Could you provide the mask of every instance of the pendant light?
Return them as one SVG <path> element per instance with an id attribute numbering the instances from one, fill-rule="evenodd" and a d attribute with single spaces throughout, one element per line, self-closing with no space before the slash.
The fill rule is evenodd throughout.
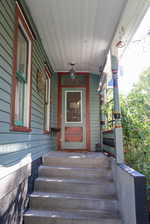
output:
<path id="1" fill-rule="evenodd" d="M 71 67 L 71 69 L 69 71 L 70 77 L 71 79 L 75 79 L 75 68 L 74 70 L 75 63 L 69 63 Z"/>

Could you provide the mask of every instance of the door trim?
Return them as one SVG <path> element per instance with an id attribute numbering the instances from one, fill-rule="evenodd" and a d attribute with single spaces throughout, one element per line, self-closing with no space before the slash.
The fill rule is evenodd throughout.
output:
<path id="1" fill-rule="evenodd" d="M 73 90 L 75 88 L 85 88 L 86 90 L 86 149 L 62 149 L 61 146 L 61 130 L 58 134 L 57 141 L 58 142 L 57 149 L 59 151 L 76 152 L 84 152 L 91 151 L 90 146 L 91 141 L 90 136 L 90 75 L 89 73 L 85 73 L 81 72 L 82 73 L 77 73 L 77 75 L 83 75 L 83 74 L 87 76 L 88 77 L 87 79 L 86 86 L 81 86 L 83 85 L 77 86 L 71 86 L 61 85 L 61 79 L 62 75 L 66 75 L 69 73 L 65 72 L 58 72 L 58 105 L 57 120 L 57 124 L 58 128 L 61 128 L 61 124 L 62 110 L 62 88 L 70 88 L 70 90 Z"/>

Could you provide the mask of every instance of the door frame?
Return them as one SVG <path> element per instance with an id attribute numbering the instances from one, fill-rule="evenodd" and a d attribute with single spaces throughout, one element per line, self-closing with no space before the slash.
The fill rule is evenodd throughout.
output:
<path id="1" fill-rule="evenodd" d="M 91 151 L 90 146 L 91 141 L 90 136 L 90 75 L 89 73 L 79 72 L 75 74 L 78 75 L 86 75 L 87 77 L 87 79 L 86 86 L 81 85 L 79 86 L 65 85 L 61 85 L 61 77 L 65 75 L 68 75 L 68 72 L 58 72 L 58 104 L 57 121 L 57 125 L 59 129 L 60 127 L 60 132 L 58 133 L 57 142 L 58 142 L 57 146 L 57 150 L 59 151 L 76 152 L 86 152 Z M 76 88 L 85 88 L 86 92 L 86 149 L 62 149 L 61 146 L 61 126 L 62 108 L 62 88 L 70 88 L 70 90 L 72 90 Z"/>

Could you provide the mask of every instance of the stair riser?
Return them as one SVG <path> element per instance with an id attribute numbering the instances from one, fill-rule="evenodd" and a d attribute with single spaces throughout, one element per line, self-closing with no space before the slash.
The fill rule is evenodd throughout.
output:
<path id="1" fill-rule="evenodd" d="M 110 182 L 103 184 L 103 183 L 99 185 L 100 184 L 92 184 L 74 183 L 56 182 L 37 181 L 36 181 L 35 184 L 35 191 L 46 192 L 52 192 L 69 193 L 86 194 L 98 196 L 105 195 L 114 195 L 115 193 L 114 183 Z"/>
<path id="2" fill-rule="evenodd" d="M 44 157 L 43 160 L 43 165 L 50 166 L 54 166 L 71 167 L 75 167 L 80 168 L 78 167 L 89 168 L 110 168 L 110 162 L 108 158 L 96 158 L 92 159 L 88 158 L 68 158 L 58 158 L 48 157 Z"/>
<path id="3" fill-rule="evenodd" d="M 122 224 L 118 210 L 118 204 L 115 195 L 115 186 L 112 180 L 112 175 L 110 159 L 99 153 L 86 153 L 82 154 L 78 153 L 49 153 L 43 160 L 43 165 L 39 169 L 39 178 L 36 179 L 35 184 L 35 191 L 30 197 L 30 209 L 24 214 L 24 224 Z M 94 168 L 96 169 L 89 169 Z"/>
<path id="4" fill-rule="evenodd" d="M 67 210 L 72 209 L 79 210 L 77 209 L 86 210 L 100 210 L 100 213 L 103 213 L 103 211 L 112 212 L 116 211 L 116 215 L 118 210 L 117 201 L 115 200 L 108 200 L 104 199 L 98 200 L 87 199 L 89 200 L 83 199 L 73 199 L 59 198 L 55 199 L 53 198 L 35 197 L 31 197 L 30 200 L 30 205 L 31 209 L 38 209 L 43 210 L 41 209 L 48 210 L 52 210 L 50 209 L 58 210 L 63 209 Z"/>
<path id="5" fill-rule="evenodd" d="M 58 219 L 54 218 L 37 217 L 31 217 L 33 216 L 26 217 L 25 215 L 24 224 L 92 224 L 90 223 L 95 224 L 122 224 L 120 220 L 110 219 L 91 220 L 85 219 L 87 220 L 83 219 L 85 220 L 77 219 L 69 219 L 65 220 L 67 219 L 57 218 Z"/>
<path id="6" fill-rule="evenodd" d="M 94 171 L 83 169 L 78 170 L 72 169 L 60 169 L 55 167 L 55 168 L 44 167 L 40 167 L 39 172 L 39 176 L 44 177 L 56 177 L 71 178 L 75 179 L 90 180 L 103 179 L 112 180 L 112 173 L 111 171 L 107 169 L 103 169 L 98 171 L 94 170 Z"/>

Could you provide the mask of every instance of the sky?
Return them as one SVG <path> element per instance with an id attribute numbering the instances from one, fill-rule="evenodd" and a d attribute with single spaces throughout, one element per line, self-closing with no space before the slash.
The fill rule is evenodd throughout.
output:
<path id="1" fill-rule="evenodd" d="M 119 90 L 121 94 L 125 94 L 126 95 L 129 93 L 133 86 L 139 79 L 140 74 L 147 68 L 150 67 L 150 7 L 146 14 L 137 30 L 125 52 L 120 62 L 121 69 L 123 72 L 123 76 L 122 74 L 119 78 Z M 149 30 L 149 34 L 148 36 L 148 32 Z"/>

